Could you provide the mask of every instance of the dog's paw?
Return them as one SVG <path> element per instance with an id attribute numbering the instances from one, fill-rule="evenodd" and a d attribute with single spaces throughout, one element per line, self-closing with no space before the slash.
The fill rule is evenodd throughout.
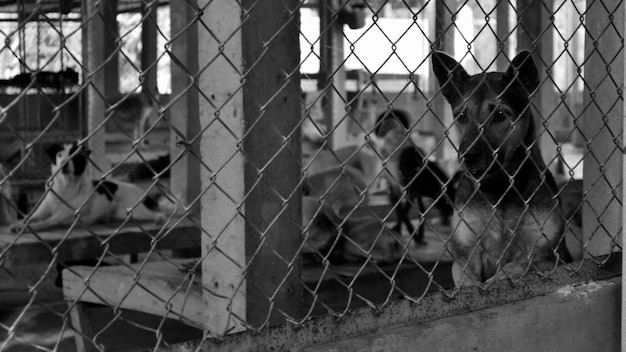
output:
<path id="1" fill-rule="evenodd" d="M 509 279 L 513 281 L 517 281 L 525 275 L 528 270 L 528 263 L 522 262 L 510 262 L 500 269 L 494 276 L 487 280 L 487 284 L 496 280 L 504 280 Z"/>
<path id="2" fill-rule="evenodd" d="M 157 214 L 156 214 L 154 218 L 154 222 L 159 225 L 166 223 L 167 217 L 165 214 L 159 213 Z"/>
<path id="3" fill-rule="evenodd" d="M 10 231 L 14 233 L 19 233 L 25 226 L 24 222 L 23 221 L 19 221 L 10 225 Z"/>

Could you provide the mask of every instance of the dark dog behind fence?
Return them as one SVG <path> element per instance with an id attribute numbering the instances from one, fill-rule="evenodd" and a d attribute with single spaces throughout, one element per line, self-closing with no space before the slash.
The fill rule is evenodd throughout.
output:
<path id="1" fill-rule="evenodd" d="M 570 262 L 571 258 L 563 239 L 564 221 L 558 199 L 556 182 L 544 163 L 538 143 L 534 117 L 530 108 L 530 95 L 539 87 L 539 73 L 529 52 L 523 50 L 514 58 L 506 71 L 469 75 L 457 61 L 443 53 L 435 52 L 432 58 L 433 68 L 443 94 L 452 107 L 459 138 L 459 156 L 463 170 L 455 200 L 456 214 L 453 227 L 455 231 L 450 242 L 449 249 L 454 259 L 453 274 L 456 285 L 472 285 L 496 278 L 518 278 L 530 269 L 540 271 L 551 269 L 561 261 Z"/>
<path id="2" fill-rule="evenodd" d="M 405 111 L 394 109 L 377 116 L 374 132 L 377 137 L 383 138 L 382 155 L 389 158 L 387 177 L 389 181 L 389 197 L 391 204 L 396 210 L 397 222 L 393 228 L 400 234 L 404 225 L 417 244 L 424 243 L 424 226 L 423 222 L 427 208 L 422 198 L 430 198 L 433 202 L 433 207 L 439 210 L 443 223 L 448 224 L 453 212 L 452 204 L 455 191 L 449 177 L 435 161 L 429 160 L 421 149 L 411 142 L 407 132 L 410 127 L 410 117 Z M 415 205 L 420 215 L 420 223 L 416 232 L 409 215 L 410 211 Z"/>

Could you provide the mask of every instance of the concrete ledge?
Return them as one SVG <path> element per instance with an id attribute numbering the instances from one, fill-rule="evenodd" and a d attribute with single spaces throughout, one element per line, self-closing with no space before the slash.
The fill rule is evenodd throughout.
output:
<path id="1" fill-rule="evenodd" d="M 372 336 L 384 331 L 391 331 L 425 322 L 448 318 L 523 301 L 529 299 L 548 296 L 558 292 L 566 292 L 568 288 L 590 283 L 608 281 L 621 276 L 622 262 L 620 253 L 559 267 L 547 278 L 543 278 L 538 275 L 528 275 L 515 285 L 508 280 L 495 281 L 489 288 L 467 287 L 429 294 L 422 297 L 391 302 L 382 309 L 366 307 L 349 310 L 341 315 L 315 317 L 296 324 L 288 323 L 270 327 L 254 333 L 247 332 L 228 335 L 218 339 L 204 339 L 200 341 L 191 341 L 175 345 L 160 347 L 159 351 L 179 352 L 262 351 L 299 351 L 316 346 L 332 346 L 324 345 L 362 336 Z M 541 309 L 529 307 L 527 311 L 539 314 Z M 445 349 L 434 349 L 430 345 L 427 351 L 445 351 Z M 619 303 L 614 310 L 619 312 Z M 584 320 L 578 324 L 586 325 Z M 507 351 L 511 349 L 512 345 L 507 347 Z"/>
<path id="2" fill-rule="evenodd" d="M 565 286 L 554 293 L 496 307 L 376 333 L 303 349 L 308 352 L 371 351 L 516 351 L 620 351 L 621 315 L 620 311 L 621 293 L 621 277 L 607 281 L 593 282 L 577 286 Z"/>

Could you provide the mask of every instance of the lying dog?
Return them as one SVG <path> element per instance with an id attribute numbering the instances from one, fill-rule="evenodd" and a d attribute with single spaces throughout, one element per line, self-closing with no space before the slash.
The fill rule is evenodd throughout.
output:
<path id="1" fill-rule="evenodd" d="M 158 203 L 147 197 L 140 201 L 144 195 L 143 191 L 133 184 L 111 181 L 93 181 L 88 179 L 86 171 L 88 164 L 89 151 L 75 143 L 62 145 L 54 144 L 46 150 L 52 161 L 51 169 L 52 173 L 43 199 L 30 216 L 11 225 L 11 231 L 18 232 L 25 228 L 33 231 L 42 230 L 62 225 L 71 225 L 75 219 L 74 213 L 78 210 L 81 224 L 90 224 L 112 220 L 123 220 L 130 216 L 135 220 L 161 222 L 165 220 L 165 214 L 158 210 Z"/>
<path id="2" fill-rule="evenodd" d="M 408 126 L 408 119 L 400 110 L 393 110 L 378 117 L 375 133 L 378 137 L 382 137 L 382 144 L 379 148 L 382 157 L 387 158 L 386 176 L 389 182 L 389 196 L 391 204 L 396 210 L 397 221 L 392 230 L 401 233 L 404 224 L 417 244 L 424 244 L 424 228 L 423 221 L 418 225 L 417 233 L 408 215 L 414 203 L 417 207 L 419 212 L 425 216 L 426 207 L 422 199 L 424 197 L 432 199 L 436 208 L 441 212 L 443 223 L 448 224 L 453 213 L 451 204 L 454 199 L 454 188 L 449 183 L 449 178 L 437 163 L 426 158 L 424 152 L 409 140 L 406 133 Z M 407 195 L 402 197 L 405 190 Z"/>
<path id="3" fill-rule="evenodd" d="M 463 172 L 460 179 L 455 202 L 457 211 L 453 220 L 453 231 L 448 248 L 455 262 L 452 269 L 455 286 L 478 284 L 488 280 L 519 277 L 529 270 L 541 271 L 554 268 L 560 260 L 567 261 L 572 260 L 562 240 L 564 223 L 556 194 L 556 184 L 552 175 L 546 167 L 536 140 L 536 130 L 529 97 L 539 86 L 539 74 L 529 51 L 523 51 L 514 58 L 506 72 L 493 72 L 470 76 L 457 61 L 443 53 L 434 52 L 432 57 L 433 69 L 444 96 L 451 105 L 460 139 L 458 152 Z"/>

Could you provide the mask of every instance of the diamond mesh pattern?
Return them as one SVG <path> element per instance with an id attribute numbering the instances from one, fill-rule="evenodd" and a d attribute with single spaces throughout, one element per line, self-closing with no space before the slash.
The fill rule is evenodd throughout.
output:
<path id="1" fill-rule="evenodd" d="M 472 1 L 376 0 L 188 1 L 118 1 L 98 1 L 84 5 L 74 2 L 23 2 L 0 6 L 0 63 L 0 260 L 4 279 L 0 292 L 8 314 L 0 320 L 3 350 L 15 346 L 49 350 L 98 350 L 153 349 L 189 340 L 220 341 L 235 332 L 262 333 L 278 323 L 302 328 L 324 315 L 343 321 L 357 308 L 370 309 L 379 314 L 403 299 L 422 308 L 435 293 L 452 302 L 468 292 L 463 285 L 477 286 L 482 295 L 499 294 L 493 287 L 520 287 L 536 278 L 556 280 L 562 272 L 577 278 L 586 262 L 604 266 L 621 250 L 623 168 L 623 2 L 604 0 L 488 0 Z M 47 153 L 51 144 L 73 142 L 90 151 L 84 176 L 89 187 L 68 195 L 64 166 L 75 168 L 80 149 L 52 169 Z M 40 227 L 40 208 L 52 203 L 50 213 L 65 212 L 64 222 Z M 118 213 L 91 222 L 90 216 L 111 205 Z M 147 205 L 162 215 L 151 222 L 141 215 Z M 45 333 L 32 333 L 35 322 Z"/>

